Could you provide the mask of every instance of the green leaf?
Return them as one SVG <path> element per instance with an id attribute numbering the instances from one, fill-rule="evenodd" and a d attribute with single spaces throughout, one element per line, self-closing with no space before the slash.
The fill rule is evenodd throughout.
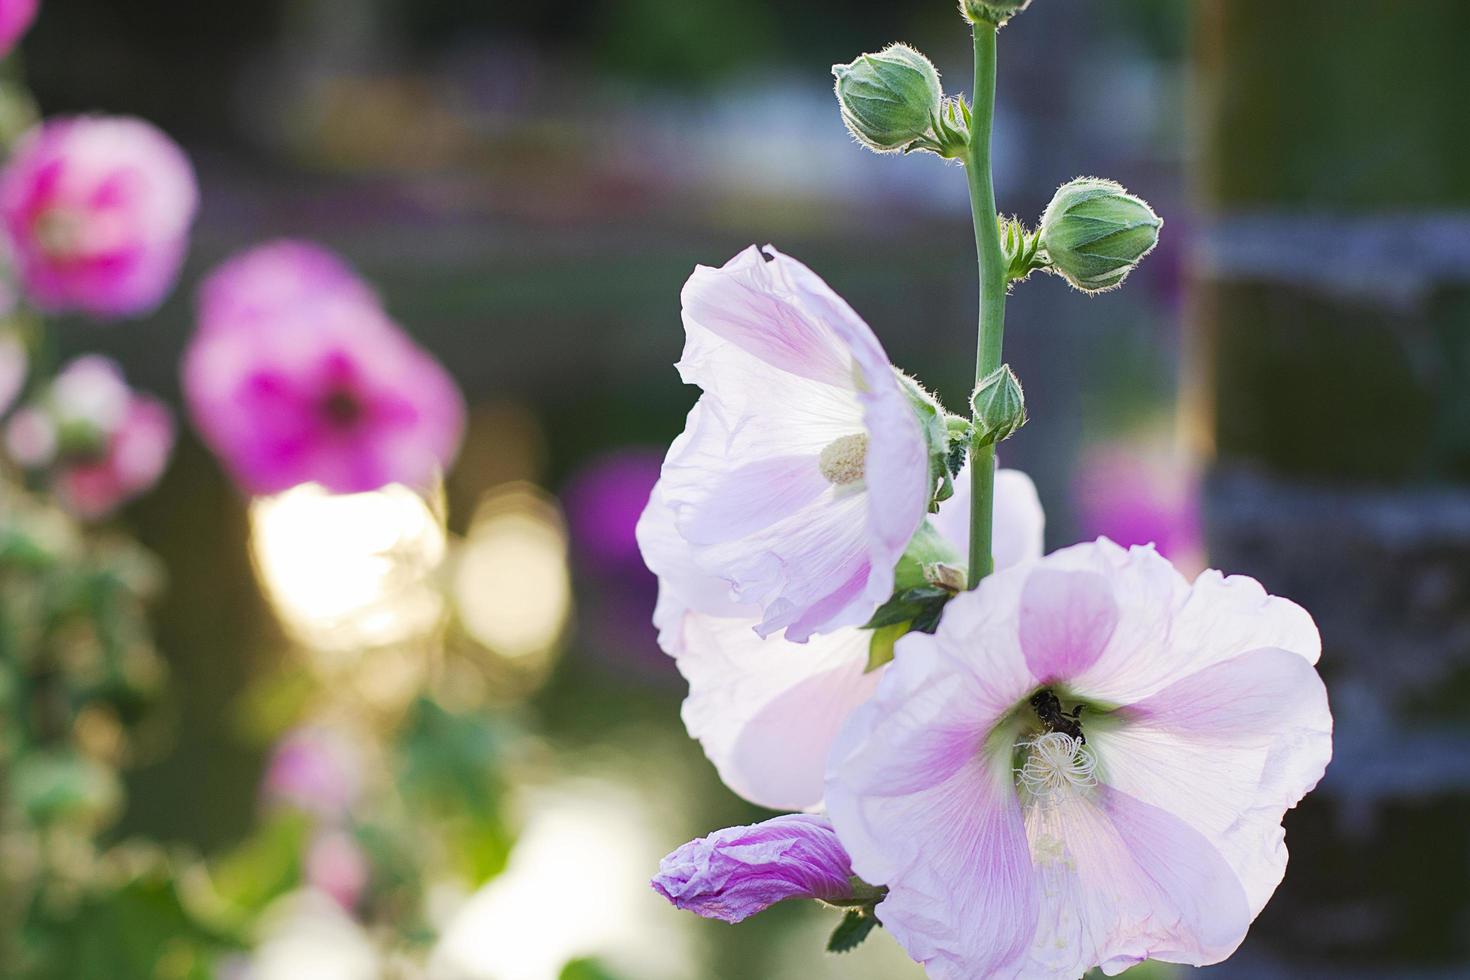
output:
<path id="1" fill-rule="evenodd" d="M 843 953 L 850 952 L 863 942 L 879 923 L 875 915 L 868 909 L 854 909 L 847 913 L 831 935 L 827 945 L 827 951 L 834 953 Z"/>
<path id="2" fill-rule="evenodd" d="M 580 958 L 567 963 L 559 975 L 559 980 L 622 980 L 618 976 L 597 960 L 588 958 Z"/>

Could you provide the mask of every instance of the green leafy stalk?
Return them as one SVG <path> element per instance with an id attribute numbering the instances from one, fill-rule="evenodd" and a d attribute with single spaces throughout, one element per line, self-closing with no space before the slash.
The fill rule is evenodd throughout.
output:
<path id="1" fill-rule="evenodd" d="M 1002 245 L 995 200 L 991 161 L 991 145 L 995 99 L 998 27 L 982 20 L 973 24 L 975 76 L 969 144 L 964 159 L 968 178 L 979 267 L 979 319 L 976 374 L 976 384 L 1001 368 L 1006 294 L 1010 269 Z M 993 570 L 992 545 L 995 445 L 984 441 L 977 429 L 970 446 L 970 474 L 972 482 L 971 523 L 968 585 L 972 589 Z"/>

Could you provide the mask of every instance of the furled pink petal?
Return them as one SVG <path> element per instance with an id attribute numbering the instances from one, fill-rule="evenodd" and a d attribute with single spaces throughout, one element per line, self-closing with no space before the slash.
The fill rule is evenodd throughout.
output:
<path id="1" fill-rule="evenodd" d="M 48 120 L 23 136 L 0 178 L 0 217 L 7 231 L 19 278 L 30 301 L 47 311 L 79 311 L 106 318 L 144 315 L 156 307 L 172 287 L 186 250 L 189 229 L 197 209 L 198 193 L 192 165 L 179 147 L 153 125 L 134 118 L 83 116 Z"/>
<path id="2" fill-rule="evenodd" d="M 852 895 L 851 865 L 828 821 L 821 816 L 785 815 L 751 826 L 727 828 L 684 845 L 661 861 L 659 873 L 652 881 L 653 888 L 678 908 L 731 923 L 739 922 L 781 901 L 793 898 L 835 900 Z"/>
<path id="3" fill-rule="evenodd" d="M 1039 559 L 1044 551 L 1045 516 L 1033 480 L 1021 470 L 998 469 L 995 478 L 995 510 L 992 529 L 993 560 L 997 569 Z M 954 495 L 941 504 L 939 513 L 929 518 L 936 529 L 964 555 L 968 555 L 971 486 L 968 463 L 954 479 Z"/>
<path id="4" fill-rule="evenodd" d="M 913 408 L 876 338 L 851 308 L 805 267 L 776 251 L 751 248 L 720 269 L 698 269 L 684 290 L 685 351 L 678 368 L 685 380 L 705 391 L 664 464 L 662 483 L 678 529 L 701 569 L 730 583 L 737 597 L 761 609 L 760 631 L 802 643 L 814 633 L 860 624 L 891 594 L 893 567 L 927 512 L 928 454 Z M 830 478 L 822 469 L 822 452 L 840 440 L 861 440 L 859 475 L 853 479 Z"/>
<path id="5" fill-rule="evenodd" d="M 247 493 L 274 493 L 302 483 L 316 482 L 337 493 L 369 491 L 393 482 L 423 486 L 456 456 L 464 419 L 464 401 L 449 374 L 357 289 L 329 289 L 250 317 L 231 328 L 202 323 L 185 354 L 182 384 L 195 426 Z"/>

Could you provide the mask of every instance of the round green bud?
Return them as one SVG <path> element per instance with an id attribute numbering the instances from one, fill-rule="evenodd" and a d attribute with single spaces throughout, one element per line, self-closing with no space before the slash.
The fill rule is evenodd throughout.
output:
<path id="1" fill-rule="evenodd" d="M 1079 178 L 1060 187 L 1043 216 L 1039 231 L 1041 246 L 1051 261 L 1050 269 L 1082 291 L 1095 293 L 1117 288 L 1158 242 L 1163 222 L 1145 201 L 1130 194 L 1116 182 L 1094 178 Z"/>
<path id="2" fill-rule="evenodd" d="M 960 0 L 960 8 L 963 15 L 973 23 L 985 22 L 999 26 L 1004 24 L 1012 17 L 1026 9 L 1032 0 Z"/>
<path id="3" fill-rule="evenodd" d="M 835 89 L 844 123 L 859 142 L 878 152 L 900 151 L 931 134 L 942 103 L 943 93 L 937 70 L 924 55 L 904 44 L 893 44 L 876 54 L 864 54 L 849 64 L 833 66 L 832 71 L 836 79 Z"/>
<path id="4" fill-rule="evenodd" d="M 975 444 L 978 447 L 999 443 L 1007 438 L 1026 423 L 1027 419 L 1023 390 L 1018 378 L 1008 364 L 1004 364 L 979 382 L 971 398 Z"/>

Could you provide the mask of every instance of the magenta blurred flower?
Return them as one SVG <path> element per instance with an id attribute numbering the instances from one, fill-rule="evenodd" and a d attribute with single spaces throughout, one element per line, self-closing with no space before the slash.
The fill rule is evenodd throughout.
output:
<path id="1" fill-rule="evenodd" d="M 207 282 L 201 304 L 201 323 L 183 359 L 183 387 L 192 418 L 201 435 L 248 493 L 269 494 L 312 481 L 338 493 L 370 491 L 394 482 L 423 487 L 456 456 L 464 421 L 464 405 L 457 387 L 439 363 L 412 342 L 374 301 L 364 285 L 355 287 L 339 278 L 345 266 L 333 265 L 319 249 L 276 244 L 228 262 Z M 307 263 L 294 286 L 278 263 L 291 254 Z M 248 298 L 260 277 L 268 281 L 254 304 Z M 312 277 L 323 277 L 329 285 L 311 285 Z"/>
<path id="2" fill-rule="evenodd" d="M 659 577 L 659 596 L 654 617 L 662 649 L 674 658 L 690 689 L 681 714 L 690 735 L 698 740 L 728 787 L 750 801 L 774 809 L 805 810 L 820 806 L 830 749 L 848 715 L 871 696 L 883 672 L 867 670 L 871 632 L 850 626 L 797 645 L 781 636 L 761 637 L 755 630 L 760 610 L 731 600 L 727 584 L 692 567 L 660 487 L 653 494 L 637 529 L 646 562 Z M 1033 483 L 1023 472 L 1002 469 L 997 473 L 994 515 L 996 567 L 1005 568 L 1042 557 L 1044 517 Z M 962 553 L 968 552 L 969 480 L 964 472 L 956 482 L 956 495 L 943 504 L 933 524 Z"/>
<path id="3" fill-rule="evenodd" d="M 1106 540 L 1065 549 L 1037 562 L 999 572 L 949 603 L 937 634 L 904 637 L 873 698 L 853 713 L 833 748 L 825 795 L 830 817 L 861 878 L 891 890 L 876 912 L 880 921 L 935 980 L 969 980 L 974 977 L 1078 978 L 1097 965 L 1112 975 L 1146 958 L 1197 965 L 1219 962 L 1237 947 L 1285 874 L 1282 818 L 1319 780 L 1331 755 L 1332 717 L 1315 665 L 1321 645 L 1312 617 L 1290 601 L 1270 596 L 1252 579 L 1207 572 L 1191 585 L 1150 548 L 1123 549 Z"/>
<path id="4" fill-rule="evenodd" d="M 803 643 L 816 633 L 861 624 L 891 595 L 895 564 L 924 519 L 930 499 L 929 454 L 914 407 L 881 345 L 863 320 L 806 266 L 774 250 L 751 247 L 720 268 L 698 267 L 681 294 L 687 343 L 678 366 L 684 381 L 704 389 L 681 434 L 671 446 L 660 477 L 663 493 L 693 562 L 761 611 L 757 631 Z"/>
<path id="5" fill-rule="evenodd" d="M 9 237 L 19 278 L 28 297 L 40 308 L 52 312 L 79 311 L 106 318 L 141 315 L 155 308 L 172 288 L 187 247 L 188 233 L 196 211 L 198 191 L 192 167 L 181 149 L 153 125 L 133 117 L 80 116 L 45 121 L 22 138 L 0 177 L 0 214 Z"/>
<path id="6" fill-rule="evenodd" d="M 324 726 L 303 726 L 287 733 L 277 744 L 268 765 L 262 787 L 262 796 L 269 803 L 288 806 L 324 819 L 333 820 L 342 818 L 357 801 L 362 791 L 363 761 L 357 748 L 344 734 Z"/>
<path id="7" fill-rule="evenodd" d="M 29 29 L 38 11 L 39 0 L 0 0 L 0 58 L 8 55 Z"/>
<path id="8" fill-rule="evenodd" d="M 222 263 L 199 288 L 198 319 L 200 330 L 246 326 L 280 316 L 329 294 L 355 300 L 375 309 L 380 305 L 377 295 L 340 256 L 312 242 L 284 239 L 257 246 Z"/>
<path id="9" fill-rule="evenodd" d="M 304 861 L 305 879 L 310 886 L 330 896 L 349 912 L 356 907 L 370 879 L 370 868 L 367 858 L 352 836 L 342 830 L 331 830 L 315 835 L 308 848 Z"/>
<path id="10" fill-rule="evenodd" d="M 5 430 L 6 451 L 20 467 L 43 472 L 61 504 L 83 519 L 98 519 L 152 487 L 164 471 L 173 448 L 174 424 L 168 409 L 154 397 L 130 389 L 117 363 L 98 355 L 84 355 L 67 364 L 33 402 L 12 413 Z"/>
<path id="11" fill-rule="evenodd" d="M 1073 486 L 1080 526 L 1086 538 L 1106 537 L 1124 546 L 1154 544 L 1159 552 L 1186 571 L 1196 572 L 1204 568 L 1204 552 L 1200 504 L 1200 486 L 1196 471 L 1163 448 L 1155 448 L 1142 443 L 1117 442 L 1094 445 L 1083 454 Z"/>
<path id="12" fill-rule="evenodd" d="M 658 875 L 652 881 L 653 888 L 677 908 L 730 923 L 737 923 L 781 901 L 794 898 L 837 900 L 849 897 L 853 893 L 852 870 L 849 859 L 826 817 L 806 815 L 783 815 L 755 825 L 727 828 L 683 845 L 661 861 Z"/>
<path id="13" fill-rule="evenodd" d="M 561 494 L 573 540 L 582 558 L 602 570 L 622 573 L 641 562 L 635 530 L 641 514 L 658 479 L 661 459 L 656 451 L 641 449 L 624 449 L 597 457 L 580 470 Z"/>

